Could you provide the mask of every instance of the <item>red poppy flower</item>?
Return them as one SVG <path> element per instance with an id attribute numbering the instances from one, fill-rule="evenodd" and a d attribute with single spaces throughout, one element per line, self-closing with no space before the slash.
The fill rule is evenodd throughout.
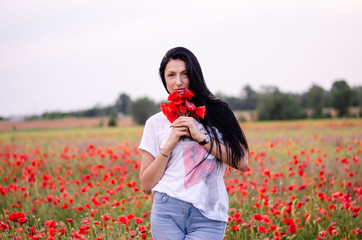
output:
<path id="1" fill-rule="evenodd" d="M 239 219 L 241 217 L 241 213 L 237 212 L 238 213 L 234 213 L 233 217 L 237 219 Z"/>
<path id="2" fill-rule="evenodd" d="M 120 216 L 118 220 L 119 223 L 126 225 L 128 225 L 129 222 L 125 216 Z"/>
<path id="3" fill-rule="evenodd" d="M 286 223 L 288 226 L 293 225 L 295 225 L 295 223 L 293 219 L 289 218 L 284 218 L 285 225 Z"/>
<path id="4" fill-rule="evenodd" d="M 138 227 L 139 232 L 144 233 L 148 232 L 147 231 L 147 228 L 146 227 L 141 225 L 141 226 Z"/>
<path id="5" fill-rule="evenodd" d="M 238 225 L 232 225 L 232 231 L 240 231 L 240 226 Z"/>
<path id="6" fill-rule="evenodd" d="M 171 123 L 175 121 L 179 116 L 188 116 L 196 118 L 204 118 L 206 114 L 206 111 L 205 106 L 200 106 L 196 107 L 196 105 L 190 101 L 192 97 L 194 94 L 191 90 L 187 89 L 185 91 L 181 92 L 175 91 L 169 95 L 168 99 L 169 103 L 165 103 L 160 105 L 160 109 Z"/>
<path id="7" fill-rule="evenodd" d="M 285 225 L 286 224 L 289 226 L 288 231 L 290 233 L 295 233 L 296 235 L 296 225 L 293 219 L 289 218 L 284 218 Z"/>
<path id="8" fill-rule="evenodd" d="M 267 230 L 272 230 L 272 231 L 277 229 L 278 228 L 274 225 L 270 225 L 269 229 Z"/>
<path id="9" fill-rule="evenodd" d="M 288 230 L 289 233 L 293 233 L 296 234 L 297 233 L 296 230 L 296 225 L 293 225 L 289 227 Z"/>
<path id="10" fill-rule="evenodd" d="M 190 99 L 195 95 L 191 90 L 187 89 L 183 92 L 183 93 L 181 97 L 185 98 Z"/>
<path id="11" fill-rule="evenodd" d="M 102 216 L 102 221 L 106 221 L 110 220 L 111 216 L 111 215 L 107 213 Z"/>
<path id="12" fill-rule="evenodd" d="M 35 237 L 33 236 L 37 234 L 35 230 L 34 231 L 34 226 L 33 224 L 29 231 L 28 235 L 29 239 L 35 239 L 37 238 L 33 238 Z"/>
<path id="13" fill-rule="evenodd" d="M 253 216 L 253 220 L 260 221 L 263 219 L 261 215 L 257 214 L 254 214 Z"/>
<path id="14" fill-rule="evenodd" d="M 171 123 L 175 121 L 178 117 L 178 115 L 175 108 L 173 108 L 169 103 L 165 103 L 160 106 L 161 110 L 167 118 Z"/>
<path id="15" fill-rule="evenodd" d="M 194 111 L 196 108 L 196 106 L 191 102 L 187 100 L 186 99 L 185 103 L 187 110 L 192 111 Z"/>
<path id="16" fill-rule="evenodd" d="M 28 220 L 25 216 L 24 218 L 19 218 L 17 222 L 20 224 L 23 224 L 28 222 Z"/>
<path id="17" fill-rule="evenodd" d="M 268 230 L 265 226 L 261 225 L 258 227 L 258 233 L 268 233 Z"/>
<path id="18" fill-rule="evenodd" d="M 27 219 L 25 213 L 21 212 L 16 212 L 18 213 L 12 213 L 8 216 L 8 220 L 13 222 L 23 223 L 27 222 Z M 18 221 L 21 219 L 22 219 L 21 222 Z M 25 220 L 26 218 L 26 222 Z"/>
<path id="19" fill-rule="evenodd" d="M 178 97 L 179 95 L 180 94 L 176 91 L 175 91 L 168 96 L 168 101 L 171 101 L 176 102 L 180 100 L 182 100 Z"/>
<path id="20" fill-rule="evenodd" d="M 260 221 L 263 223 L 267 225 L 272 223 L 272 222 L 269 217 L 268 215 L 264 215 L 262 220 Z"/>
<path id="21" fill-rule="evenodd" d="M 197 107 L 193 113 L 195 113 L 192 115 L 196 118 L 200 117 L 200 118 L 204 119 L 204 117 L 206 114 L 206 110 L 205 106 L 200 106 L 198 107 Z"/>
<path id="22" fill-rule="evenodd" d="M 62 228 L 58 230 L 58 231 L 60 235 L 64 235 L 66 230 L 67 229 Z"/>

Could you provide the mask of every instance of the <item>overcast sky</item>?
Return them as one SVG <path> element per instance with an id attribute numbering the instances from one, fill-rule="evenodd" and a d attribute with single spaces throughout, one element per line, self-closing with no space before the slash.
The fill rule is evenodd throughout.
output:
<path id="1" fill-rule="evenodd" d="M 358 0 L 222 0 L 185 0 L 181 1 L 163 0 L 119 0 L 115 1 L 67 0 L 51 1 L 47 0 L 17 1 L 0 0 L 0 117 L 22 114 L 40 114 L 46 111 L 64 111 L 85 109 L 97 105 L 112 105 L 121 92 L 130 95 L 132 99 L 145 96 L 158 100 L 166 99 L 167 95 L 158 76 L 158 67 L 165 52 L 172 47 L 183 46 L 194 52 L 200 62 L 208 85 L 211 91 L 237 96 L 247 83 L 258 92 L 265 85 L 277 86 L 283 92 L 305 92 L 315 83 L 329 91 L 335 80 L 343 78 L 352 86 L 362 86 L 362 1 Z"/>

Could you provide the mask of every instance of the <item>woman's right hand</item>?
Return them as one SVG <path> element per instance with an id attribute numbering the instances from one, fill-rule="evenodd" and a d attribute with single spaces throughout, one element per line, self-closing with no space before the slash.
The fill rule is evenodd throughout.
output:
<path id="1" fill-rule="evenodd" d="M 172 130 L 169 136 L 162 149 L 164 151 L 165 151 L 164 153 L 168 154 L 172 152 L 172 151 L 175 147 L 179 141 L 181 137 L 190 137 L 190 133 L 188 127 L 184 126 L 179 126 L 181 127 L 172 127 Z"/>

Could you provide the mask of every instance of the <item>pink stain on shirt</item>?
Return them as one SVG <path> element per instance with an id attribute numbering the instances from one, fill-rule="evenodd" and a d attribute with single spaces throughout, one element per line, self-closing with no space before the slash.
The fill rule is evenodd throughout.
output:
<path id="1" fill-rule="evenodd" d="M 186 176 L 184 180 L 184 186 L 186 189 L 192 186 L 201 182 L 206 176 L 212 172 L 215 166 L 215 162 L 209 162 L 203 159 L 207 153 L 207 150 L 203 146 L 196 144 L 185 144 L 182 146 L 183 150 L 183 159 L 185 168 L 185 172 Z M 197 166 L 202 160 L 203 162 L 198 166 Z"/>

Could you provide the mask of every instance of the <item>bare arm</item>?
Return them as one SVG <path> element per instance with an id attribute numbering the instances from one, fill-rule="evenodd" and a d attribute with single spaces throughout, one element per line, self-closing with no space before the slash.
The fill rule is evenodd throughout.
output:
<path id="1" fill-rule="evenodd" d="M 224 144 L 220 143 L 221 151 L 222 152 L 218 152 L 217 147 L 215 142 L 214 142 L 212 150 L 211 147 L 211 142 L 208 143 L 203 146 L 207 149 L 206 150 L 210 151 L 210 148 L 211 150 L 211 154 L 215 156 L 218 159 L 227 164 L 228 164 L 227 159 L 227 152 L 226 148 L 227 148 Z M 241 159 L 240 160 L 237 169 L 243 172 L 246 171 L 249 165 L 248 159 L 248 155 L 246 151 L 244 151 L 244 157 Z M 204 136 L 201 141 L 205 138 L 205 134 Z M 212 139 L 211 141 L 213 141 Z"/>
<path id="2" fill-rule="evenodd" d="M 158 182 L 162 177 L 165 171 L 169 158 L 165 156 L 160 153 L 156 156 L 156 158 L 146 151 L 143 151 L 141 157 L 140 178 L 141 188 L 145 194 L 150 194 L 152 189 Z M 190 135 L 186 126 L 180 126 L 178 127 L 173 127 L 170 135 L 162 149 L 160 150 L 165 154 L 169 156 L 177 144 L 181 136 L 185 136 L 189 137 Z"/>
<path id="3" fill-rule="evenodd" d="M 142 152 L 141 161 L 140 176 L 141 188 L 146 194 L 150 194 L 152 189 L 157 183 L 161 178 L 164 172 L 168 162 L 169 158 L 164 156 L 163 155 L 159 153 L 155 159 L 149 152 L 145 151 Z"/>

